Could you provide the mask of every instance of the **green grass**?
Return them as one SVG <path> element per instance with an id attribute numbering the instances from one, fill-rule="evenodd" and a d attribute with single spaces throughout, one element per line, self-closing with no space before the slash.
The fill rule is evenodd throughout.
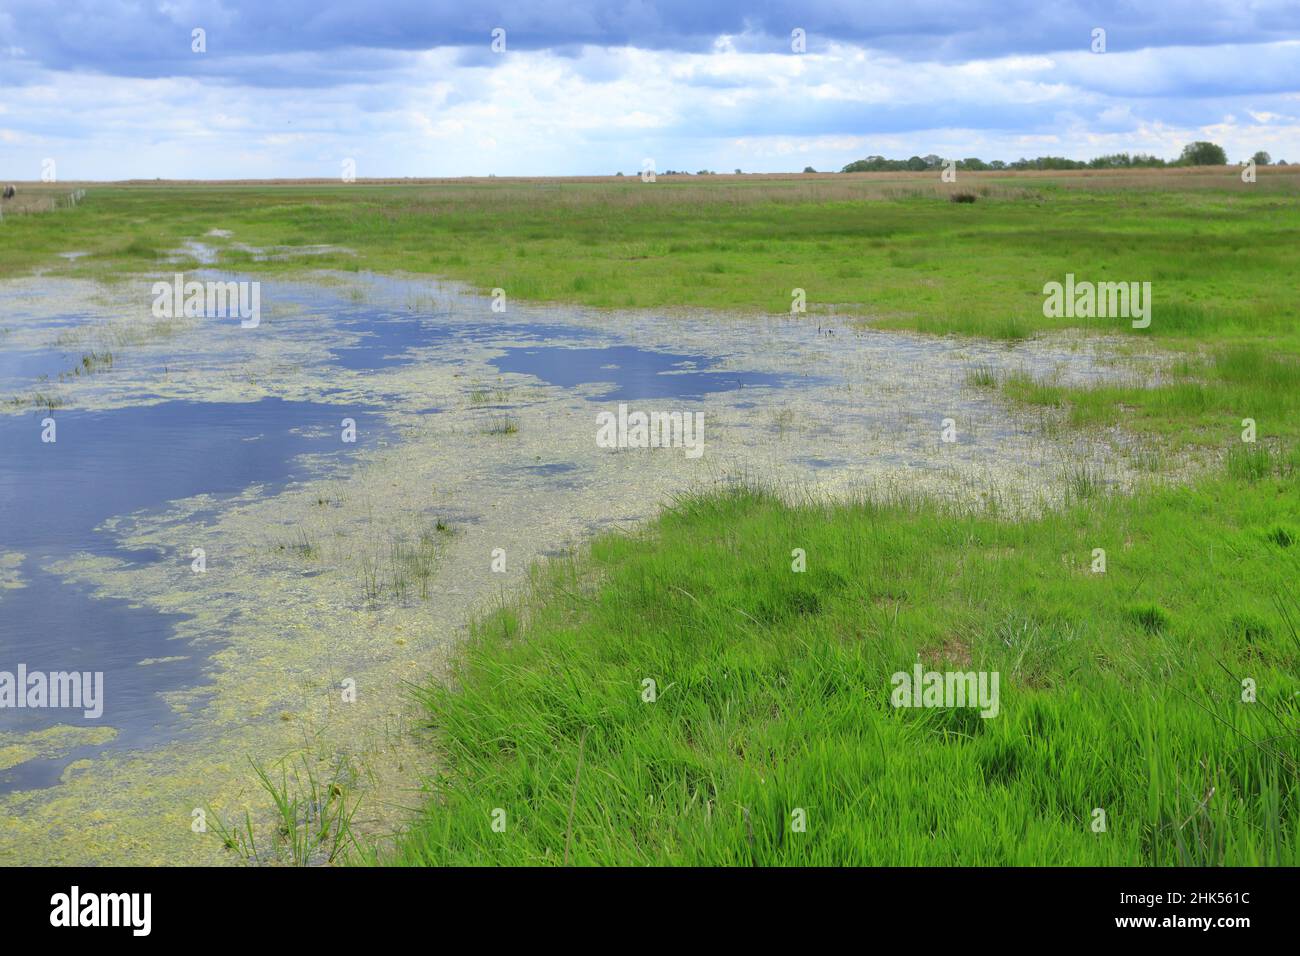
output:
<path id="1" fill-rule="evenodd" d="M 414 595 L 425 601 L 430 598 L 430 587 L 443 547 L 440 535 L 447 533 L 446 526 L 439 520 L 434 528 L 423 529 L 413 541 L 395 541 L 390 544 L 390 587 L 395 598 L 400 602 Z"/>
<path id="2" fill-rule="evenodd" d="M 469 403 L 473 406 L 479 406 L 491 404 L 500 404 L 508 401 L 510 396 L 509 390 L 499 385 L 492 387 L 480 385 L 474 385 L 469 394 Z"/>
<path id="3" fill-rule="evenodd" d="M 425 602 L 432 597 L 431 586 L 446 545 L 447 538 L 455 533 L 454 529 L 439 517 L 431 526 L 426 526 L 411 535 L 399 536 L 387 542 L 387 548 L 363 549 L 359 556 L 362 592 L 366 604 L 375 607 L 388 600 L 401 604 L 417 599 Z"/>
<path id="4" fill-rule="evenodd" d="M 4 402 L 10 408 L 21 410 L 31 409 L 44 409 L 48 411 L 54 411 L 66 404 L 62 398 L 48 393 L 33 390 L 29 393 L 10 396 Z"/>
<path id="5" fill-rule="evenodd" d="M 280 764 L 278 781 L 268 770 L 253 761 L 252 766 L 262 790 L 267 794 L 275 810 L 275 824 L 269 840 L 259 845 L 251 814 L 246 811 L 242 820 L 224 820 L 219 812 L 205 807 L 205 821 L 211 823 L 210 832 L 226 848 L 248 864 L 309 866 L 329 864 L 341 860 L 354 841 L 351 825 L 359 804 L 352 795 L 356 774 L 345 762 L 334 767 L 329 780 L 304 756 L 300 766 Z"/>
<path id="6" fill-rule="evenodd" d="M 59 381 L 69 380 L 106 371 L 113 367 L 114 359 L 112 352 L 99 352 L 91 351 L 82 355 L 80 362 L 71 369 L 67 371 L 59 373 Z"/>
<path id="7" fill-rule="evenodd" d="M 484 429 L 485 434 L 496 436 L 507 436 L 519 433 L 519 421 L 516 417 L 508 415 L 497 415 L 490 419 Z"/>
<path id="8" fill-rule="evenodd" d="M 1006 397 L 1024 405 L 1067 409 L 1067 423 L 1074 428 L 1106 428 L 1115 426 L 1146 435 L 1168 452 L 1199 448 L 1219 448 L 1243 444 L 1244 419 L 1255 420 L 1257 454 L 1268 454 L 1265 443 L 1294 448 L 1300 440 L 1300 352 L 1289 352 L 1287 339 L 1265 336 L 1252 343 L 1215 343 L 1208 334 L 1204 355 L 1182 359 L 1175 366 L 1169 380 L 1157 385 L 1104 385 L 1068 388 L 1017 374 L 1009 375 L 1001 386 Z"/>
<path id="9" fill-rule="evenodd" d="M 304 561 L 316 561 L 320 556 L 320 547 L 308 534 L 305 529 L 299 528 L 294 535 L 287 540 L 277 540 L 274 545 L 274 549 L 278 552 L 292 555 Z"/>
<path id="10" fill-rule="evenodd" d="M 1293 477 L 1274 476 L 1244 488 L 1224 477 L 1195 487 L 1100 498 L 1025 523 L 951 512 L 926 501 L 790 507 L 763 492 L 743 489 L 683 500 L 641 535 L 599 538 L 586 561 L 555 567 L 528 602 L 481 621 L 452 686 L 430 686 L 424 697 L 445 749 L 446 772 L 436 779 L 424 814 L 403 841 L 396 860 L 422 864 L 822 864 L 1286 864 L 1300 863 L 1299 636 L 1300 546 L 1274 532 L 1277 512 L 1298 513 L 1300 492 Z M 918 654 L 928 666 L 1001 673 L 1001 713 L 990 720 L 963 709 L 892 709 L 890 674 L 910 669 Z M 1107 551 L 1106 573 L 1091 573 L 1093 548 Z M 807 572 L 791 571 L 792 549 L 806 551 Z M 1257 702 L 1241 701 L 1245 677 L 1257 684 Z M 792 832 L 794 810 L 806 811 L 807 832 Z M 1106 832 L 1091 829 L 1095 808 L 1106 811 Z M 504 833 L 490 826 L 496 808 L 506 810 Z M 647 678 L 658 687 L 654 703 L 642 700 Z"/>
<path id="11" fill-rule="evenodd" d="M 968 371 L 966 379 L 968 385 L 983 388 L 997 388 L 999 381 L 996 370 L 989 364 L 980 364 L 973 367 Z"/>

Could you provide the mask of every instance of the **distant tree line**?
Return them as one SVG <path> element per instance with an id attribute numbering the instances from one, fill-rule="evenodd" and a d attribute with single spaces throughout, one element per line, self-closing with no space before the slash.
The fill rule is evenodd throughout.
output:
<path id="1" fill-rule="evenodd" d="M 1121 153 L 1108 154 L 1086 161 L 1049 156 L 1007 162 L 996 160 L 987 162 L 975 157 L 956 160 L 955 167 L 960 170 L 978 171 L 1003 170 L 1061 170 L 1228 165 L 1227 153 L 1220 145 L 1199 140 L 1184 147 L 1178 159 L 1171 161 L 1153 155 Z M 890 159 L 875 154 L 853 162 L 843 167 L 842 172 L 922 171 L 939 169 L 945 162 L 944 158 L 931 154 L 924 156 L 913 156 L 906 160 Z M 1259 151 L 1252 157 L 1256 165 L 1269 165 L 1272 159 L 1267 152 Z"/>
<path id="2" fill-rule="evenodd" d="M 1202 140 L 1185 146 L 1177 160 L 1168 161 L 1156 156 L 1142 153 L 1130 154 L 1126 152 L 1107 154 L 1085 161 L 1049 156 L 1007 162 L 996 160 L 987 162 L 975 157 L 955 160 L 955 168 L 969 171 L 1115 169 L 1228 165 L 1227 152 L 1219 145 Z M 872 155 L 844 166 L 841 172 L 927 171 L 942 168 L 947 160 L 934 154 L 914 156 L 904 160 Z M 1273 165 L 1269 152 L 1259 151 L 1251 158 L 1257 166 Z M 661 176 L 683 176 L 692 175 L 689 171 L 668 169 Z M 714 170 L 702 169 L 693 175 L 702 176 L 718 175 Z M 803 173 L 815 173 L 813 166 L 805 166 Z M 1287 165 L 1286 159 L 1280 159 L 1275 165 Z"/>

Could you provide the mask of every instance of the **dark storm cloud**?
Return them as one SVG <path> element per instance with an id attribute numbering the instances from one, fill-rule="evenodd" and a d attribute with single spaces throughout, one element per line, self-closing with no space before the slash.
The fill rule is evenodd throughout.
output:
<path id="1" fill-rule="evenodd" d="M 387 55 L 436 47 L 463 47 L 471 61 L 486 52 L 494 27 L 506 29 L 508 50 L 552 49 L 570 55 L 582 45 L 637 47 L 658 50 L 697 51 L 708 49 L 720 35 L 733 35 L 738 51 L 788 50 L 792 28 L 806 30 L 810 52 L 836 42 L 884 50 L 903 59 L 953 61 L 1088 48 L 1092 28 L 1104 27 L 1111 52 L 1166 46 L 1263 42 L 1300 37 L 1300 3 L 1271 0 L 1245 5 L 1238 0 L 1172 0 L 1166 3 L 1096 2 L 1043 3 L 1038 0 L 953 0 L 925 5 L 844 0 L 756 3 L 751 0 L 612 0 L 532 0 L 525 2 L 426 0 L 324 3 L 307 0 L 239 0 L 149 3 L 126 0 L 9 0 L 0 16 L 0 51 L 30 66 L 135 77 L 194 76 L 268 86 L 327 86 L 366 81 L 393 61 Z M 191 30 L 207 31 L 207 55 L 191 54 Z"/>

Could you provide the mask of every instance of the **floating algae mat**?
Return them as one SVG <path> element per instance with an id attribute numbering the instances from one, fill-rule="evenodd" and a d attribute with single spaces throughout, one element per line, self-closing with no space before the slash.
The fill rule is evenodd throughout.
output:
<path id="1" fill-rule="evenodd" d="M 567 553 L 596 531 L 641 522 L 685 489 L 751 477 L 831 495 L 898 489 L 1033 509 L 1059 496 L 1067 461 L 1121 484 L 1133 480 L 1125 449 L 1101 438 L 1058 445 L 1039 418 L 1019 418 L 967 378 L 975 366 L 1073 381 L 1113 378 L 1153 381 L 1148 359 L 1110 355 L 1105 344 L 1065 336 L 1004 346 L 891 334 L 800 318 L 601 311 L 510 303 L 505 312 L 459 286 L 420 279 L 325 273 L 260 283 L 261 321 L 153 315 L 150 276 L 110 285 L 44 276 L 0 284 L 0 704 L 0 828 L 0 862 L 178 863 L 238 862 L 215 833 L 246 814 L 270 833 L 269 803 L 254 766 L 278 780 L 300 770 L 359 799 L 353 829 L 377 839 L 400 823 L 424 776 L 436 769 L 409 688 L 444 672 L 468 621 L 524 582 L 532 562 Z M 69 707 L 70 674 L 100 692 L 95 707 Z M 697 422 L 698 456 L 679 444 L 668 422 Z M 652 448 L 637 440 L 636 417 L 665 423 Z M 48 678 L 43 696 L 14 684 L 19 668 Z M 597 441 L 600 415 L 621 421 L 616 442 Z M 203 271 L 189 278 L 236 283 L 245 278 Z"/>

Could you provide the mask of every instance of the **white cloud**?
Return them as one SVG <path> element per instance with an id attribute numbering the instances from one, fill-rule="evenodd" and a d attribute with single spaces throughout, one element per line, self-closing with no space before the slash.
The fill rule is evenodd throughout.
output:
<path id="1" fill-rule="evenodd" d="M 1300 45 L 1292 42 L 1204 48 L 1017 56 L 957 63 L 917 61 L 837 42 L 809 54 L 745 52 L 728 40 L 713 52 L 691 53 L 624 48 L 584 48 L 573 55 L 519 50 L 482 62 L 462 63 L 457 49 L 436 49 L 399 54 L 371 80 L 334 86 L 270 88 L 191 77 L 145 79 L 29 69 L 9 94 L 0 158 L 10 178 L 36 178 L 43 157 L 56 156 L 64 178 L 334 176 L 341 157 L 355 157 L 359 177 L 510 174 L 561 175 L 637 170 L 643 156 L 655 156 L 659 168 L 785 170 L 811 165 L 830 170 L 869 153 L 904 156 L 916 153 L 1010 159 L 1047 152 L 1085 158 L 1107 151 L 1154 152 L 1171 158 L 1190 139 L 1214 138 L 1235 158 L 1261 149 L 1300 156 L 1300 125 L 1295 116 L 1294 68 Z M 264 61 L 249 57 L 243 68 L 257 71 Z"/>

